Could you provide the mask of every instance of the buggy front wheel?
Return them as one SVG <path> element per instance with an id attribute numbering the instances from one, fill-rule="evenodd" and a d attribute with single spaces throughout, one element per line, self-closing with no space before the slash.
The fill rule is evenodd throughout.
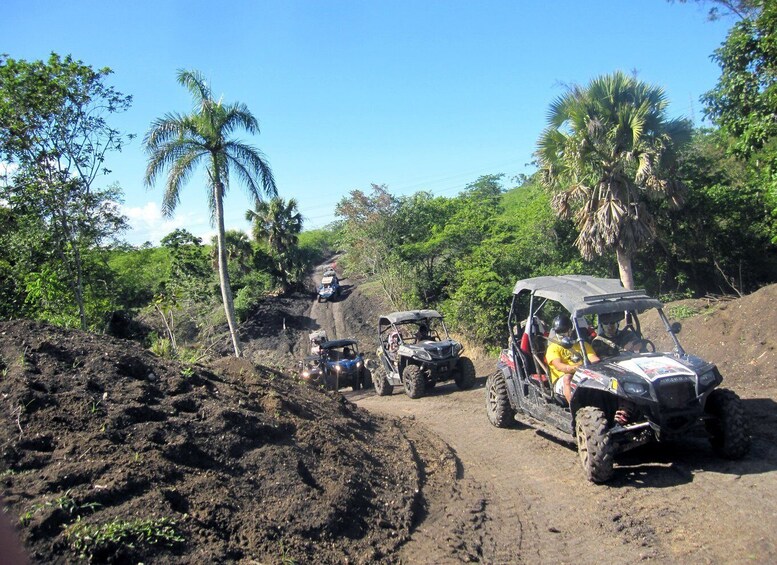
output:
<path id="1" fill-rule="evenodd" d="M 610 433 L 607 418 L 601 409 L 590 406 L 586 406 L 579 409 L 576 415 L 576 423 L 575 427 L 579 457 L 584 471 L 588 480 L 597 483 L 607 482 L 613 475 L 613 469 L 614 447 Z"/>
<path id="2" fill-rule="evenodd" d="M 467 357 L 460 357 L 458 361 L 457 374 L 456 372 L 455 381 L 459 389 L 464 390 L 470 389 L 474 386 L 476 378 L 476 372 L 473 361 Z"/>
<path id="3" fill-rule="evenodd" d="M 425 391 L 425 381 L 420 367 L 413 365 L 407 365 L 404 370 L 402 376 L 405 391 L 408 397 L 415 399 L 422 397 Z"/>
<path id="4" fill-rule="evenodd" d="M 748 453 L 750 448 L 750 437 L 742 403 L 737 394 L 730 390 L 721 388 L 711 391 L 705 405 L 705 411 L 711 418 L 705 420 L 705 427 L 708 433 L 713 450 L 718 454 L 728 459 L 740 459 Z"/>
<path id="5" fill-rule="evenodd" d="M 393 390 L 393 386 L 389 383 L 387 375 L 384 370 L 374 370 L 372 374 L 372 380 L 377 396 L 386 396 L 391 394 Z"/>

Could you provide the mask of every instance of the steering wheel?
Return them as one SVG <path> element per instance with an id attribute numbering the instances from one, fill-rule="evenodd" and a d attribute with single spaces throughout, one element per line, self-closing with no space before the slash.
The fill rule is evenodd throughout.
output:
<path id="1" fill-rule="evenodd" d="M 656 346 L 651 340 L 647 339 L 640 339 L 637 343 L 639 346 L 639 352 L 647 352 L 654 353 L 656 350 Z"/>

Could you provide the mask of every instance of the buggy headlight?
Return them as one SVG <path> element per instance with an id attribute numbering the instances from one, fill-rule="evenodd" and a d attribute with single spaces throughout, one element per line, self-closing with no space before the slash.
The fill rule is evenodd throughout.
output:
<path id="1" fill-rule="evenodd" d="M 455 356 L 456 353 L 457 354 L 462 351 L 463 347 L 460 342 L 454 342 L 452 346 L 452 350 Z"/>
<path id="2" fill-rule="evenodd" d="M 699 375 L 698 379 L 700 386 L 707 386 L 715 381 L 715 374 L 713 370 L 709 370 Z"/>
<path id="3" fill-rule="evenodd" d="M 336 365 L 335 367 L 335 371 L 338 372 L 339 372 L 343 369 L 342 368 L 340 365 Z"/>
<path id="4" fill-rule="evenodd" d="M 420 359 L 427 360 L 431 361 L 431 356 L 429 352 L 424 350 L 420 350 L 415 352 L 415 356 Z"/>
<path id="5" fill-rule="evenodd" d="M 361 361 L 357 361 L 356 366 L 358 368 L 360 368 L 362 366 L 362 362 Z"/>
<path id="6" fill-rule="evenodd" d="M 639 396 L 645 395 L 648 391 L 648 387 L 646 383 L 638 381 L 624 381 L 620 383 L 620 384 L 623 391 L 630 395 Z"/>
<path id="7" fill-rule="evenodd" d="M 302 372 L 302 377 L 304 378 L 308 378 L 310 375 L 309 370 L 308 372 L 307 370 Z"/>

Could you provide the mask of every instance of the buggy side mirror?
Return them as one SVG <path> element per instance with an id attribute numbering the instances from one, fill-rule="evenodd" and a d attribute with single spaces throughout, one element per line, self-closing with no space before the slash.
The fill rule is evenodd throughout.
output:
<path id="1" fill-rule="evenodd" d="M 674 334 L 678 334 L 680 333 L 682 328 L 682 324 L 679 322 L 673 322 L 670 327 L 671 332 Z"/>

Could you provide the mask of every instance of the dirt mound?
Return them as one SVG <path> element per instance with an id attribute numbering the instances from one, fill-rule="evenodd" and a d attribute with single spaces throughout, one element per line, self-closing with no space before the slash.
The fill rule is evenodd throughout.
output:
<path id="1" fill-rule="evenodd" d="M 421 437 L 413 426 L 370 415 L 338 394 L 316 392 L 279 372 L 227 357 L 209 367 L 185 367 L 156 357 L 131 342 L 24 321 L 0 322 L 0 410 L 4 424 L 0 429 L 0 474 L 5 507 L 34 563 L 75 561 L 80 554 L 101 562 L 313 562 L 326 563 L 395 562 L 398 547 L 407 539 L 424 506 L 423 491 L 427 477 L 442 468 L 455 475 L 455 460 L 442 443 Z M 437 461 L 436 469 L 423 466 L 416 443 L 421 443 L 429 461 Z"/>

